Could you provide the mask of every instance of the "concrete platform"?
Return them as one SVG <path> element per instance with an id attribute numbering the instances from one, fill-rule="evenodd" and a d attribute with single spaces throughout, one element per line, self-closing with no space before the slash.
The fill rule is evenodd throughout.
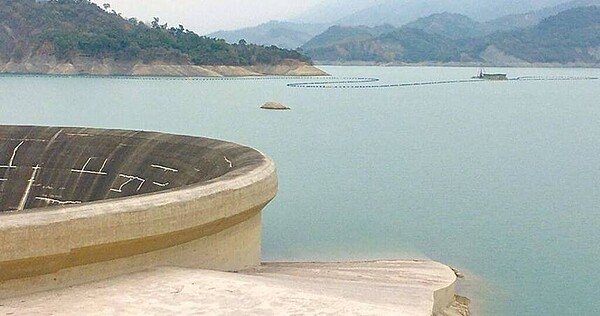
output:
<path id="1" fill-rule="evenodd" d="M 445 308 L 453 302 L 456 277 L 451 269 L 441 264 L 429 261 L 379 261 L 375 262 L 332 263 L 276 263 L 264 264 L 258 268 L 235 273 L 230 273 L 170 267 L 163 267 L 93 283 L 8 299 L 0 301 L 0 314 L 29 315 L 230 315 L 416 315 L 430 316 L 434 313 L 443 314 Z"/>

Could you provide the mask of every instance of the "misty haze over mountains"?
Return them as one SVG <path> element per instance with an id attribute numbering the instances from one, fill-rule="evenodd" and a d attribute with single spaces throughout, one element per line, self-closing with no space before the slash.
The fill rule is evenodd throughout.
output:
<path id="1" fill-rule="evenodd" d="M 378 5 L 384 1 L 380 0 L 325 0 L 316 6 L 291 20 L 292 22 L 305 23 L 323 23 L 332 25 L 339 23 L 340 18 L 354 14 L 358 12 Z"/>
<path id="2" fill-rule="evenodd" d="M 384 24 L 399 27 L 434 14 L 446 13 L 459 14 L 469 18 L 473 22 L 457 19 L 457 23 L 473 23 L 476 27 L 462 30 L 468 32 L 474 36 L 490 34 L 497 31 L 505 31 L 534 26 L 546 18 L 572 8 L 593 5 L 600 5 L 600 0 L 577 0 L 573 1 L 565 0 L 326 0 L 290 21 L 284 22 L 273 21 L 254 27 L 231 31 L 221 31 L 209 34 L 210 37 L 222 38 L 231 43 L 237 43 L 241 38 L 249 42 L 264 45 L 273 45 L 293 49 L 303 46 L 311 39 L 325 31 L 328 27 L 336 25 L 349 26 L 379 26 Z"/>
<path id="3" fill-rule="evenodd" d="M 336 21 L 336 24 L 347 25 L 362 25 L 373 26 L 388 23 L 396 26 L 400 26 L 422 17 L 435 13 L 440 13 L 444 12 L 464 14 L 477 21 L 482 22 L 501 17 L 506 15 L 523 13 L 557 5 L 569 1 L 561 0 L 381 0 L 376 5 L 359 11 Z"/>

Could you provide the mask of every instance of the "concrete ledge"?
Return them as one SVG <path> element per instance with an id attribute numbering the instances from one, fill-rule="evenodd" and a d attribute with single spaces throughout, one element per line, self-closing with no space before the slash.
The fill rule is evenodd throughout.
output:
<path id="1" fill-rule="evenodd" d="M 1 198 L 10 199 L 5 193 L 17 193 L 25 205 L 40 205 L 32 199 L 41 195 L 40 187 L 53 187 L 56 182 L 86 184 L 82 189 L 68 188 L 62 191 L 74 192 L 68 199 L 82 199 L 82 204 L 56 207 L 26 209 L 0 213 L 0 298 L 45 289 L 81 283 L 162 265 L 216 269 L 230 271 L 256 266 L 260 261 L 260 211 L 277 193 L 277 180 L 275 166 L 272 160 L 252 149 L 229 143 L 207 139 L 143 132 L 66 128 L 18 127 L 0 127 L 0 144 L 3 150 L 0 154 L 0 177 L 5 176 Z M 157 171 L 148 158 L 159 159 L 163 151 L 167 151 L 162 159 L 169 162 L 169 167 L 159 165 L 158 172 L 174 167 L 183 175 L 171 179 L 181 186 L 165 188 L 155 185 L 150 188 L 156 191 L 121 197 L 86 202 L 85 197 L 102 196 L 109 197 L 115 194 L 110 188 L 118 188 L 124 183 L 121 174 L 155 175 Z M 73 160 L 64 159 L 63 166 L 45 167 L 53 163 L 49 159 L 32 162 L 30 152 L 42 153 L 36 157 L 50 157 L 89 149 L 84 146 L 69 147 L 70 142 L 77 144 L 86 143 L 88 137 L 97 137 L 102 145 L 93 156 L 105 153 L 108 158 L 101 170 L 97 165 L 93 172 L 105 171 L 100 182 L 98 174 L 84 175 L 72 171 L 89 159 L 87 154 L 66 155 Z M 28 195 L 20 190 L 11 190 L 10 184 L 23 182 L 21 174 L 29 175 L 36 165 L 39 173 L 31 183 L 39 183 L 38 191 Z M 196 176 L 194 169 L 221 170 L 213 174 Z M 126 154 L 114 155 L 124 142 L 131 147 Z M 176 164 L 181 153 L 186 153 L 181 166 Z M 94 177 L 84 182 L 79 177 Z M 88 192 L 83 196 L 78 196 L 76 192 Z M 21 186 L 28 190 L 32 190 L 30 185 Z M 111 159 L 119 160 L 111 166 Z M 13 147 L 20 144 L 18 150 Z"/>
<path id="2" fill-rule="evenodd" d="M 436 262 L 424 260 L 388 260 L 380 261 L 335 262 L 327 263 L 268 263 L 256 268 L 245 271 L 247 274 L 279 280 L 280 285 L 286 284 L 297 291 L 316 294 L 325 294 L 330 297 L 341 298 L 345 301 L 377 306 L 383 312 L 375 313 L 364 311 L 355 314 L 363 314 L 432 315 L 442 314 L 455 300 L 455 286 L 457 278 L 453 270 L 447 266 Z"/>
<path id="3" fill-rule="evenodd" d="M 4 300 L 0 313 L 16 313 L 31 314 L 36 313 L 70 315 L 143 314 L 199 314 L 203 313 L 237 315 L 405 315 L 413 316 L 456 315 L 460 314 L 445 313 L 444 309 L 454 298 L 433 294 L 442 289 L 452 288 L 456 278 L 452 270 L 446 266 L 434 262 L 408 260 L 403 261 L 354 262 L 342 263 L 269 263 L 257 268 L 233 274 L 220 272 L 170 267 L 163 267 L 75 287 Z"/>

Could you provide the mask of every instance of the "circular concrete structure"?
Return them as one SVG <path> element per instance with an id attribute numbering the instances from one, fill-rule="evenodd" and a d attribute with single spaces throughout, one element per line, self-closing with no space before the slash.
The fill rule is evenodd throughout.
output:
<path id="1" fill-rule="evenodd" d="M 233 271 L 257 265 L 260 261 L 260 211 L 277 193 L 277 180 L 274 162 L 261 153 L 248 147 L 211 139 L 135 131 L 45 127 L 0 126 L 0 297 L 80 283 L 164 265 Z"/>

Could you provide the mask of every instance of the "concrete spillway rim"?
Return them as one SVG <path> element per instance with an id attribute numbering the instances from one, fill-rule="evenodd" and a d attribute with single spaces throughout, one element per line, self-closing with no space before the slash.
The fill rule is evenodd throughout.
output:
<path id="1" fill-rule="evenodd" d="M 207 197 L 225 191 L 234 191 L 249 186 L 254 183 L 264 180 L 276 174 L 276 169 L 274 161 L 262 152 L 252 149 L 263 157 L 263 162 L 250 166 L 245 166 L 204 182 L 156 192 L 84 203 L 80 204 L 29 209 L 19 212 L 0 212 L 0 231 L 8 228 L 15 227 L 42 225 L 92 217 L 102 214 L 108 214 L 129 213 L 139 211 L 145 207 L 154 207 L 194 200 L 203 197 Z M 185 136 L 166 133 L 149 131 L 114 129 L 101 129 L 109 131 L 125 131 L 137 133 L 156 133 L 166 135 Z M 197 137 L 206 139 L 249 148 L 250 147 L 216 139 L 201 137 Z M 11 127 L 46 127 L 48 126 L 11 125 Z M 115 208 L 114 203 L 118 203 L 119 207 Z M 67 128 L 78 128 L 76 127 L 63 127 Z M 88 128 L 97 130 L 99 128 Z"/>
<path id="2" fill-rule="evenodd" d="M 68 219 L 79 218 L 97 215 L 99 211 L 104 210 L 104 214 L 113 213 L 121 213 L 129 211 L 134 211 L 145 205 L 152 206 L 163 206 L 175 202 L 196 199 L 200 197 L 209 196 L 224 191 L 231 191 L 239 189 L 263 179 L 270 173 L 275 171 L 275 166 L 273 161 L 268 157 L 264 163 L 248 172 L 247 174 L 230 179 L 222 180 L 223 176 L 213 179 L 209 182 L 198 184 L 151 193 L 84 203 L 76 205 L 56 206 L 52 207 L 31 209 L 20 212 L 8 212 L 0 213 L 0 229 L 6 224 L 25 216 L 30 224 L 39 215 L 44 218 L 44 223 L 50 218 L 68 216 Z M 115 203 L 119 203 L 120 212 L 116 210 L 112 207 L 105 207 Z M 242 171 L 248 167 L 245 167 L 239 171 Z"/>
<path id="3" fill-rule="evenodd" d="M 52 275 L 63 274 L 66 282 L 78 282 L 109 275 L 114 275 L 162 264 L 179 264 L 183 266 L 200 266 L 226 270 L 237 270 L 258 264 L 260 256 L 260 213 L 263 207 L 275 197 L 278 185 L 275 164 L 271 159 L 251 148 L 228 142 L 159 133 L 75 128 L 68 130 L 64 131 L 96 132 L 99 137 L 138 137 L 137 146 L 155 142 L 180 147 L 171 158 L 175 160 L 194 153 L 194 146 L 203 154 L 200 161 L 208 161 L 206 167 L 213 168 L 213 159 L 232 158 L 237 165 L 214 170 L 212 179 L 191 184 L 172 189 L 114 199 L 109 199 L 63 207 L 39 208 L 29 212 L 16 212 L 0 215 L 0 286 L 0 295 L 14 293 L 14 286 L 27 284 L 25 291 L 45 279 L 52 283 Z M 36 128 L 20 130 L 19 126 L 7 127 L 7 136 L 15 135 L 14 141 L 28 139 L 41 135 L 39 140 L 47 141 L 50 134 L 54 140 L 64 130 L 54 127 Z M 137 162 L 142 157 L 126 156 Z"/>

